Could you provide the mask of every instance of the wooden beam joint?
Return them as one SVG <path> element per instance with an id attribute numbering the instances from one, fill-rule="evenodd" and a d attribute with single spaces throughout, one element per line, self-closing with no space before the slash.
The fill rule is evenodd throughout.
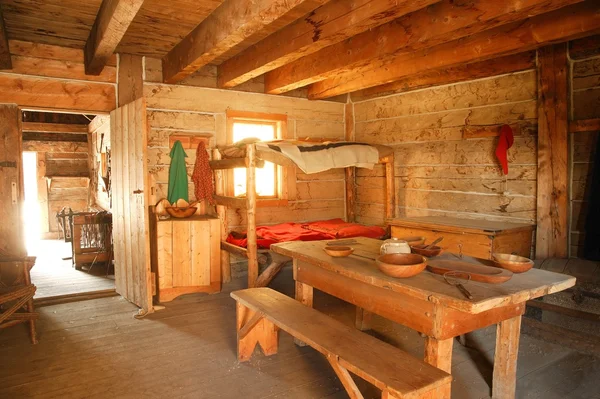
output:
<path id="1" fill-rule="evenodd" d="M 99 75 L 107 64 L 145 0 L 104 0 L 101 6 L 84 48 L 85 68 L 86 75 Z"/>

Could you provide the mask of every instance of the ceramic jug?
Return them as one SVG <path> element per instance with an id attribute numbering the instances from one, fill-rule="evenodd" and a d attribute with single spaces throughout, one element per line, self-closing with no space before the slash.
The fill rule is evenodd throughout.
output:
<path id="1" fill-rule="evenodd" d="M 409 245 L 406 241 L 395 238 L 390 238 L 392 239 L 385 240 L 383 244 L 381 245 L 380 250 L 381 255 L 387 254 L 400 253 L 412 253 Z"/>

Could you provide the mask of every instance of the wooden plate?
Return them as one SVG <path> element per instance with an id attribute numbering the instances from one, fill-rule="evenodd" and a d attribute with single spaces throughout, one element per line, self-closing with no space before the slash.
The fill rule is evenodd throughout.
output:
<path id="1" fill-rule="evenodd" d="M 480 282 L 496 284 L 506 282 L 512 278 L 513 273 L 507 270 L 494 267 L 481 265 L 459 261 L 449 260 L 437 260 L 431 259 L 427 266 L 428 270 L 433 273 L 442 275 L 448 271 L 459 272 L 455 277 L 469 279 L 468 275 L 471 275 L 471 280 Z M 464 273 L 464 277 L 460 275 Z"/>

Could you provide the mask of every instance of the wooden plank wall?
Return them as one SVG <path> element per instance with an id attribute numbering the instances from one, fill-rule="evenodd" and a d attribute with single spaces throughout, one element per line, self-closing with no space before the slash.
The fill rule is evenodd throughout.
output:
<path id="1" fill-rule="evenodd" d="M 13 69 L 0 71 L 0 97 L 3 102 L 15 103 L 23 107 L 34 109 L 55 109 L 79 112 L 98 113 L 107 113 L 116 107 L 116 59 L 112 60 L 99 76 L 93 76 L 85 75 L 82 50 L 14 40 L 10 40 L 9 44 Z"/>
<path id="2" fill-rule="evenodd" d="M 88 209 L 88 144 L 79 142 L 61 142 L 23 141 L 23 151 L 32 151 L 37 152 L 38 162 L 38 167 L 43 166 L 45 170 L 44 176 L 52 177 L 51 183 L 41 176 L 38 180 L 38 190 L 42 195 L 37 198 L 47 198 L 47 225 L 42 227 L 42 232 L 57 233 L 58 227 L 55 215 L 64 207 L 70 207 L 74 211 L 84 211 Z"/>
<path id="3" fill-rule="evenodd" d="M 589 206 L 589 187 L 591 176 L 597 141 L 600 137 L 599 131 L 573 133 L 570 137 L 571 150 L 570 163 L 571 184 L 570 191 L 570 257 L 581 257 L 584 242 L 585 230 L 585 220 Z M 600 56 L 594 55 L 582 59 L 570 60 L 571 68 L 571 112 L 573 120 L 600 118 Z"/>
<path id="4" fill-rule="evenodd" d="M 149 171 L 151 184 L 153 189 L 151 203 L 166 197 L 167 189 L 169 157 L 169 136 L 175 134 L 191 134 L 209 137 L 209 148 L 226 142 L 226 110 L 232 110 L 284 114 L 288 114 L 288 137 L 325 137 L 335 139 L 344 139 L 344 104 L 330 101 L 309 101 L 305 99 L 180 85 L 169 85 L 154 83 L 156 79 L 155 64 L 146 57 L 144 93 L 147 101 L 150 130 L 148 144 Z M 297 170 L 296 177 L 296 197 L 290 200 L 288 206 L 282 207 L 259 208 L 257 215 L 257 224 L 271 224 L 345 217 L 344 170 L 337 170 L 313 175 L 306 175 Z M 230 209 L 228 213 L 228 224 L 231 229 L 242 230 L 246 224 L 244 211 Z M 187 151 L 188 173 L 191 177 L 195 160 L 195 150 Z M 190 184 L 190 195 L 194 187 Z"/>
<path id="5" fill-rule="evenodd" d="M 101 163 L 102 153 L 106 153 L 107 150 L 110 150 L 110 116 L 99 115 L 89 124 L 90 158 L 90 183 L 91 205 L 104 210 L 110 210 L 110 203 L 108 193 L 105 188 L 102 179 Z"/>
<path id="6" fill-rule="evenodd" d="M 536 100 L 537 94 L 536 71 L 530 70 L 466 82 L 357 101 L 354 105 L 355 129 L 355 140 L 394 146 L 395 150 L 396 198 L 397 216 L 446 215 L 456 217 L 525 222 L 536 222 L 536 149 L 537 119 Z M 380 167 L 372 171 L 361 169 L 357 171 L 357 221 L 364 223 L 383 224 L 384 172 Z M 509 174 L 505 182 L 494 152 L 498 138 L 489 136 L 489 131 L 497 131 L 504 122 L 510 124 L 518 134 L 509 153 Z"/>
<path id="7" fill-rule="evenodd" d="M 0 161 L 5 163 L 0 169 L 0 257 L 22 257 L 27 255 L 24 243 L 22 209 L 24 198 L 24 187 L 20 133 L 22 120 L 21 111 L 13 104 L 0 104 Z"/>

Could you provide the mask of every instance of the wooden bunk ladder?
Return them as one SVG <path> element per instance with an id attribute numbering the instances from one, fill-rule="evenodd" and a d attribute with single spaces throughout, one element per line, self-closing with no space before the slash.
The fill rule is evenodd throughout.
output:
<path id="1" fill-rule="evenodd" d="M 290 259 L 279 256 L 275 256 L 265 270 L 259 276 L 259 260 L 266 262 L 268 258 L 265 254 L 260 254 L 257 246 L 256 223 L 257 196 L 256 191 L 256 177 L 255 168 L 264 166 L 264 160 L 257 158 L 256 146 L 249 143 L 246 147 L 246 157 L 242 158 L 223 159 L 218 149 L 213 150 L 213 160 L 209 163 L 215 174 L 215 194 L 214 198 L 217 204 L 217 211 L 221 224 L 221 250 L 222 281 L 227 282 L 231 280 L 230 253 L 247 258 L 248 262 L 248 287 L 266 287 L 275 276 Z M 241 248 L 226 242 L 228 234 L 226 208 L 243 209 L 247 212 L 247 248 Z M 224 170 L 237 168 L 243 167 L 247 169 L 246 177 L 246 198 L 242 198 L 226 196 Z"/>

